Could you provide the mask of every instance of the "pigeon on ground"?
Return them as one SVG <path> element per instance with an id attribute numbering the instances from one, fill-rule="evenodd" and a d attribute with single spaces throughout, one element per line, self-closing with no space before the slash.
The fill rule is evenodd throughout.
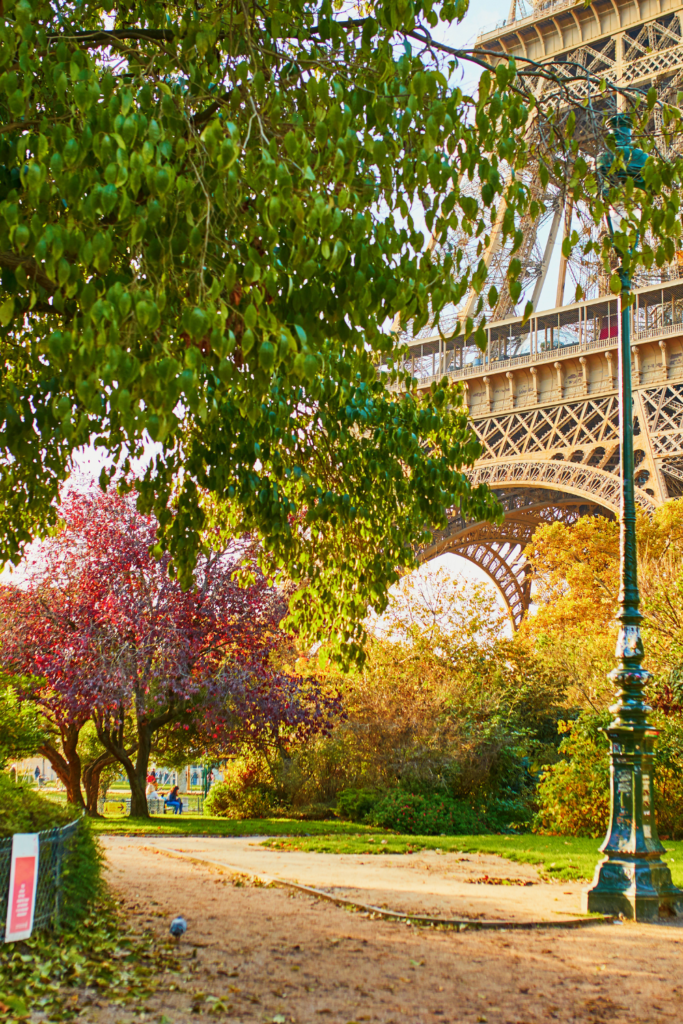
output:
<path id="1" fill-rule="evenodd" d="M 171 935 L 175 938 L 177 943 L 179 943 L 181 936 L 187 931 L 187 922 L 180 914 L 171 922 L 170 931 Z"/>

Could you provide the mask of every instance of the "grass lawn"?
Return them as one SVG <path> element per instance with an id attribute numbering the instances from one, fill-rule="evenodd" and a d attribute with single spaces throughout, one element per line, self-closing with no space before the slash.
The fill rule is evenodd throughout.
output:
<path id="1" fill-rule="evenodd" d="M 304 821 L 292 819 L 259 819 L 237 820 L 184 813 L 180 815 L 169 814 L 154 816 L 149 819 L 136 819 L 128 817 L 111 817 L 91 820 L 95 833 L 101 835 L 123 835 L 234 836 L 289 836 L 296 837 L 361 835 L 366 832 L 372 836 L 376 831 L 367 826 L 337 821 Z"/>
<path id="2" fill-rule="evenodd" d="M 408 853 L 426 849 L 436 849 L 445 852 L 482 853 L 497 854 L 517 862 L 537 865 L 544 875 L 560 880 L 591 880 L 600 855 L 601 840 L 571 837 L 567 838 L 527 834 L 516 836 L 489 835 L 433 837 L 400 836 L 376 832 L 369 835 L 365 834 L 316 836 L 308 838 L 269 840 L 264 844 L 274 848 L 326 853 L 356 853 L 361 854 Z M 683 842 L 666 842 L 665 862 L 671 866 L 673 880 L 676 885 L 683 886 Z"/>

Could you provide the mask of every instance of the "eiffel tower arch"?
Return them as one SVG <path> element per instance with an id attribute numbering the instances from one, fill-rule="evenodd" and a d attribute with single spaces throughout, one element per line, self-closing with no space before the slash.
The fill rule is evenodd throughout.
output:
<path id="1" fill-rule="evenodd" d="M 497 492 L 505 513 L 501 526 L 485 522 L 478 523 L 466 522 L 458 514 L 450 520 L 446 529 L 434 534 L 433 542 L 421 552 L 421 560 L 425 562 L 447 553 L 459 555 L 482 569 L 496 585 L 503 597 L 514 627 L 518 627 L 529 607 L 531 594 L 531 581 L 524 552 L 536 529 L 544 523 L 559 521 L 569 524 L 586 515 L 601 515 L 613 519 L 614 511 L 590 499 L 576 497 L 564 492 L 531 487 L 512 487 L 507 490 Z"/>
<path id="2" fill-rule="evenodd" d="M 529 607 L 530 585 L 524 550 L 540 522 L 573 521 L 583 514 L 617 516 L 619 511 L 619 468 L 617 354 L 620 326 L 618 300 L 610 294 L 602 266 L 580 257 L 552 259 L 560 238 L 576 230 L 582 238 L 597 230 L 585 212 L 574 207 L 557 184 L 542 189 L 538 169 L 530 168 L 527 183 L 541 201 L 543 213 L 523 223 L 524 239 L 521 251 L 523 293 L 516 307 L 506 288 L 509 254 L 494 229 L 485 259 L 500 299 L 487 328 L 486 352 L 449 332 L 442 315 L 440 335 L 428 326 L 416 336 L 403 336 L 409 347 L 407 366 L 422 387 L 445 376 L 462 383 L 465 403 L 484 451 L 470 475 L 475 483 L 486 482 L 499 495 L 505 511 L 503 524 L 466 523 L 457 515 L 420 555 L 424 562 L 449 550 L 479 565 L 498 585 L 516 627 Z M 512 0 L 507 22 L 479 38 L 476 45 L 508 61 L 510 55 L 554 62 L 556 69 L 569 60 L 582 64 L 609 81 L 648 90 L 653 84 L 662 98 L 672 102 L 683 85 L 683 2 L 677 0 L 594 0 L 588 8 L 581 0 L 542 0 L 529 8 L 520 0 Z M 638 272 L 631 315 L 633 407 L 636 499 L 649 513 L 671 497 L 683 496 L 683 251 L 669 264 Z M 450 315 L 451 327 L 473 313 L 473 295 Z M 525 324 L 520 313 L 529 298 L 536 310 Z M 585 299 L 571 302 L 572 285 L 582 285 Z M 555 300 L 550 309 L 538 309 L 542 295 Z M 608 98 L 601 113 L 611 113 Z M 659 130 L 655 112 L 651 130 Z"/>

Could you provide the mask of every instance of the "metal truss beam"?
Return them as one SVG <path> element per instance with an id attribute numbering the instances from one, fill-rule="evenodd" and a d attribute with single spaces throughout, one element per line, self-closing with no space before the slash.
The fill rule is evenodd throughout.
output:
<path id="1" fill-rule="evenodd" d="M 486 573 L 497 586 L 505 602 L 514 628 L 518 628 L 530 605 L 531 578 L 525 552 L 537 528 L 544 523 L 559 521 L 569 524 L 586 515 L 597 515 L 614 518 L 611 510 L 595 501 L 578 500 L 570 495 L 559 492 L 544 492 L 538 488 L 524 489 L 498 494 L 505 509 L 504 521 L 499 525 L 486 522 L 465 523 L 459 515 L 454 515 L 445 530 L 435 534 L 434 541 L 420 553 L 420 561 L 425 562 L 446 553 L 456 554 L 475 564 Z"/>
<path id="2" fill-rule="evenodd" d="M 468 474 L 473 484 L 486 483 L 493 488 L 525 485 L 561 489 L 574 495 L 599 502 L 601 506 L 615 513 L 619 511 L 620 497 L 620 484 L 617 476 L 591 466 L 561 461 L 533 461 L 521 460 L 494 464 L 480 463 Z M 648 512 L 654 512 L 658 503 L 648 494 L 637 486 L 636 499 L 641 507 Z"/>

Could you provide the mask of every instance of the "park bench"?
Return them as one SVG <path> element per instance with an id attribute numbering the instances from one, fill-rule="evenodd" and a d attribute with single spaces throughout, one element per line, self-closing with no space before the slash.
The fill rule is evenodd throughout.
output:
<path id="1" fill-rule="evenodd" d="M 183 813 L 203 814 L 204 794 L 191 794 L 183 793 L 181 797 L 183 804 Z M 118 799 L 110 799 L 105 800 L 104 811 L 111 813 L 130 815 L 131 797 L 122 797 Z M 167 813 L 165 798 L 154 798 L 150 797 L 147 802 L 150 815 L 157 816 Z M 169 808 L 169 813 L 174 809 Z"/>

